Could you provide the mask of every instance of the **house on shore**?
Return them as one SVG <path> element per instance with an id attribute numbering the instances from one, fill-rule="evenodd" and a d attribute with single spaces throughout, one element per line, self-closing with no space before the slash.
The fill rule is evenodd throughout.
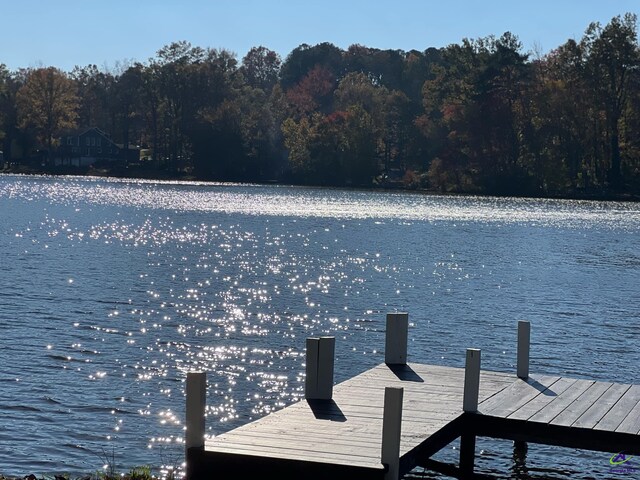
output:
<path id="1" fill-rule="evenodd" d="M 99 163 L 127 165 L 139 161 L 140 155 L 140 148 L 126 148 L 122 145 L 114 143 L 105 132 L 96 127 L 92 127 L 81 131 L 70 132 L 60 138 L 59 146 L 54 153 L 52 160 L 54 166 L 72 166 L 83 167 Z"/>

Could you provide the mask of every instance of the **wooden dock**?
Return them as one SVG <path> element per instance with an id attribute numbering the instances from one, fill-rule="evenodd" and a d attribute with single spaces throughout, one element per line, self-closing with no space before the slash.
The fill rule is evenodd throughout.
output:
<path id="1" fill-rule="evenodd" d="M 611 452 L 640 453 L 640 386 L 553 376 L 528 374 L 528 326 L 519 343 L 520 353 L 518 371 L 525 379 L 513 374 L 480 370 L 480 351 L 468 350 L 466 368 L 462 368 L 406 363 L 406 344 L 399 342 L 400 352 L 387 342 L 387 361 L 395 353 L 400 362 L 382 364 L 323 392 L 313 391 L 313 396 L 258 420 L 203 442 L 203 421 L 187 438 L 187 474 L 190 480 L 216 476 L 223 478 L 255 478 L 264 477 L 319 479 L 397 479 L 417 466 L 428 465 L 428 458 L 459 437 L 462 439 L 460 465 L 455 471 L 459 477 L 470 476 L 472 471 L 476 436 L 482 436 Z M 200 376 L 192 396 L 191 421 L 199 420 L 205 410 L 196 410 L 203 397 L 203 383 Z M 309 367 L 323 370 L 311 360 L 307 366 L 307 375 L 317 383 L 323 383 Z M 308 345 L 308 349 L 322 362 L 321 347 Z M 187 433 L 191 429 L 188 406 Z M 333 355 L 333 346 L 329 345 L 329 354 Z"/>

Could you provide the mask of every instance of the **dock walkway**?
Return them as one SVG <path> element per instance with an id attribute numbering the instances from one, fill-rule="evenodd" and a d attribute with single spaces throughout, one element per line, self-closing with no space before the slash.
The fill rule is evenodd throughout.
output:
<path id="1" fill-rule="evenodd" d="M 469 362 L 466 369 L 413 363 L 399 364 L 382 364 L 335 386 L 329 399 L 306 399 L 251 423 L 206 441 L 202 448 L 189 448 L 187 476 L 192 480 L 214 475 L 223 478 L 250 478 L 257 475 L 283 478 L 328 479 L 353 479 L 399 478 L 459 437 L 463 439 L 459 476 L 471 475 L 476 436 L 483 436 L 603 451 L 640 454 L 640 386 L 544 375 L 528 375 L 523 379 L 512 374 L 479 370 L 479 357 L 477 373 L 479 377 L 471 408 L 466 408 L 470 374 Z M 385 414 L 385 390 L 402 388 L 401 421 L 398 426 L 399 446 L 395 467 L 381 461 L 383 445 L 383 426 Z"/>

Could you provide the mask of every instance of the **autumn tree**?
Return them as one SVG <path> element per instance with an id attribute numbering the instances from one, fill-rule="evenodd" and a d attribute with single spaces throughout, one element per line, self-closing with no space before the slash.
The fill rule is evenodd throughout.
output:
<path id="1" fill-rule="evenodd" d="M 583 42 L 583 46 L 588 52 L 588 63 L 587 67 L 598 98 L 601 103 L 606 116 L 606 124 L 609 142 L 609 152 L 608 179 L 612 186 L 617 189 L 621 186 L 621 168 L 622 158 L 620 144 L 620 126 L 630 92 L 630 81 L 633 70 L 640 67 L 640 53 L 638 49 L 637 28 L 637 15 L 629 13 L 623 16 L 616 16 L 604 27 L 597 23 L 591 24 L 587 30 Z"/>
<path id="2" fill-rule="evenodd" d="M 280 78 L 283 89 L 287 90 L 297 84 L 313 69 L 317 67 L 321 67 L 329 72 L 333 78 L 341 78 L 343 71 L 343 51 L 331 43 L 325 42 L 312 46 L 307 44 L 303 44 L 294 49 L 286 58 L 280 70 Z"/>
<path id="3" fill-rule="evenodd" d="M 6 112 L 7 110 L 9 74 L 5 64 L 0 64 L 0 141 L 4 140 L 7 117 L 8 116 Z"/>
<path id="4" fill-rule="evenodd" d="M 155 168 L 159 168 L 163 159 L 160 154 L 161 108 L 161 101 L 159 73 L 160 66 L 155 62 L 150 62 L 150 64 L 143 67 L 141 71 L 140 97 L 139 98 L 141 113 L 145 127 L 142 137 L 143 143 L 147 144 L 151 147 L 152 155 L 152 161 Z"/>
<path id="5" fill-rule="evenodd" d="M 274 85 L 277 83 L 282 61 L 279 55 L 275 52 L 263 46 L 254 47 L 243 57 L 242 62 L 241 71 L 245 78 L 247 84 L 254 88 L 259 88 L 265 91 L 265 93 L 269 94 Z"/>
<path id="6" fill-rule="evenodd" d="M 72 71 L 69 76 L 75 83 L 78 100 L 78 112 L 77 123 L 82 127 L 98 127 L 106 131 L 113 131 L 115 118 L 112 111 L 113 89 L 115 80 L 112 74 L 100 70 L 94 63 L 83 67 L 76 66 Z"/>
<path id="7" fill-rule="evenodd" d="M 346 112 L 346 120 L 343 128 L 344 144 L 342 154 L 342 177 L 344 182 L 364 186 L 371 186 L 374 177 L 379 173 L 378 150 L 377 138 L 380 131 L 371 115 L 360 105 L 355 104 L 349 107 Z"/>
<path id="8" fill-rule="evenodd" d="M 193 162 L 195 169 L 210 178 L 238 180 L 244 170 L 245 151 L 243 145 L 241 93 L 244 84 L 243 77 L 239 72 L 235 55 L 225 50 L 207 49 L 204 60 L 191 66 L 192 75 L 189 100 L 187 104 L 185 131 L 193 149 Z"/>
<path id="9" fill-rule="evenodd" d="M 316 171 L 311 163 L 310 145 L 314 133 L 314 129 L 309 118 L 303 117 L 298 121 L 290 117 L 282 122 L 282 129 L 284 140 L 284 144 L 287 150 L 289 169 L 294 179 L 299 180 L 304 180 L 311 177 Z"/>
<path id="10" fill-rule="evenodd" d="M 528 193 L 528 166 L 521 163 L 522 139 L 522 105 L 523 91 L 528 83 L 529 67 L 526 62 L 527 55 L 521 53 L 522 46 L 516 36 L 507 32 L 499 38 L 487 38 L 483 44 L 476 47 L 480 62 L 474 86 L 474 96 L 472 106 L 467 112 L 471 136 L 474 140 L 474 155 L 477 166 L 481 169 L 478 181 L 482 187 L 491 191 L 503 193 Z"/>
<path id="11" fill-rule="evenodd" d="M 78 103 L 74 82 L 62 71 L 53 67 L 32 70 L 28 72 L 25 83 L 17 93 L 18 120 L 20 128 L 25 129 L 30 128 L 34 129 L 40 142 L 47 148 L 49 159 L 51 159 L 52 149 L 58 136 L 66 129 L 75 128 L 77 115 Z"/>
<path id="12" fill-rule="evenodd" d="M 378 172 L 378 164 L 376 152 L 376 128 L 371 117 L 361 105 L 353 105 L 345 110 L 336 111 L 326 116 L 316 113 L 309 117 L 304 117 L 297 121 L 291 118 L 287 119 L 283 125 L 285 144 L 289 151 L 289 160 L 292 174 L 295 181 L 308 184 L 325 185 L 371 185 L 373 178 Z"/>
<path id="13" fill-rule="evenodd" d="M 192 118 L 189 111 L 189 103 L 193 94 L 190 83 L 194 78 L 194 71 L 205 58 L 206 52 L 198 47 L 193 47 L 189 42 L 179 41 L 165 46 L 157 52 L 157 57 L 154 61 L 154 72 L 160 97 L 160 103 L 163 123 L 162 138 L 163 156 L 170 170 L 175 170 L 182 166 L 182 161 L 190 155 L 190 146 L 184 130 L 185 122 L 189 122 Z"/>
<path id="14" fill-rule="evenodd" d="M 375 154 L 384 166 L 384 170 L 388 171 L 391 166 L 406 167 L 408 163 L 417 163 L 416 159 L 409 157 L 410 142 L 409 137 L 418 135 L 413 126 L 414 110 L 410 100 L 402 90 L 390 90 L 386 87 L 379 84 L 375 78 L 362 72 L 349 72 L 341 81 L 335 92 L 336 108 L 344 110 L 357 106 L 362 108 L 371 118 L 373 129 L 370 135 L 376 150 Z"/>
<path id="15" fill-rule="evenodd" d="M 425 137 L 429 146 L 427 161 L 431 183 L 442 191 L 462 191 L 472 189 L 471 180 L 473 169 L 473 143 L 469 133 L 466 116 L 473 105 L 473 97 L 475 93 L 475 82 L 479 60 L 473 45 L 468 40 L 461 45 L 450 45 L 441 51 L 441 61 L 430 65 L 429 79 L 423 84 L 423 103 L 424 113 L 415 119 L 415 124 Z"/>
<path id="16" fill-rule="evenodd" d="M 111 107 L 113 112 L 116 127 L 116 131 L 112 133 L 117 134 L 118 138 L 124 146 L 125 150 L 132 142 L 132 137 L 136 140 L 132 143 L 141 143 L 143 122 L 142 107 L 143 86 L 144 82 L 143 75 L 144 68 L 142 64 L 137 63 L 125 69 L 116 79 L 111 97 L 112 101 Z"/>
<path id="17" fill-rule="evenodd" d="M 332 107 L 333 95 L 335 88 L 335 78 L 329 69 L 318 65 L 310 70 L 295 86 L 288 90 L 286 95 L 291 106 L 293 116 L 297 118 L 310 115 L 315 112 L 329 113 Z"/>
<path id="18" fill-rule="evenodd" d="M 526 154 L 530 156 L 531 170 L 541 192 L 555 194 L 564 191 L 588 188 L 596 180 L 593 167 L 595 159 L 601 155 L 589 139 L 594 137 L 593 97 L 588 86 L 585 68 L 584 51 L 579 43 L 572 39 L 532 63 L 533 80 L 527 94 L 525 131 Z"/>
<path id="19" fill-rule="evenodd" d="M 360 72 L 351 72 L 341 79 L 335 92 L 336 108 L 345 110 L 352 105 L 359 105 L 371 115 L 382 115 L 384 100 L 387 90 L 376 85 L 372 79 L 364 73 Z"/>

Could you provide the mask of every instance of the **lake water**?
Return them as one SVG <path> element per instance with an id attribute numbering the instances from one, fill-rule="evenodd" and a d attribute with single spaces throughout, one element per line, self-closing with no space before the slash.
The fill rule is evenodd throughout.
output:
<path id="1" fill-rule="evenodd" d="M 385 312 L 403 310 L 410 312 L 409 360 L 462 367 L 467 346 L 483 349 L 483 368 L 514 372 L 516 320 L 532 321 L 531 371 L 640 384 L 640 204 L 627 203 L 433 196 L 409 193 L 222 184 L 166 183 L 79 178 L 0 176 L 0 474 L 67 472 L 76 475 L 97 470 L 112 456 L 121 471 L 137 465 L 172 466 L 183 462 L 184 372 L 197 368 L 208 371 L 208 434 L 216 435 L 300 399 L 303 389 L 304 338 L 314 335 L 336 335 L 336 381 L 343 380 L 383 361 Z M 481 439 L 477 470 L 501 478 L 598 478 L 611 476 L 608 454 L 530 445 L 526 466 L 513 459 L 511 443 Z M 456 462 L 455 445 L 437 455 L 439 460 Z"/>

